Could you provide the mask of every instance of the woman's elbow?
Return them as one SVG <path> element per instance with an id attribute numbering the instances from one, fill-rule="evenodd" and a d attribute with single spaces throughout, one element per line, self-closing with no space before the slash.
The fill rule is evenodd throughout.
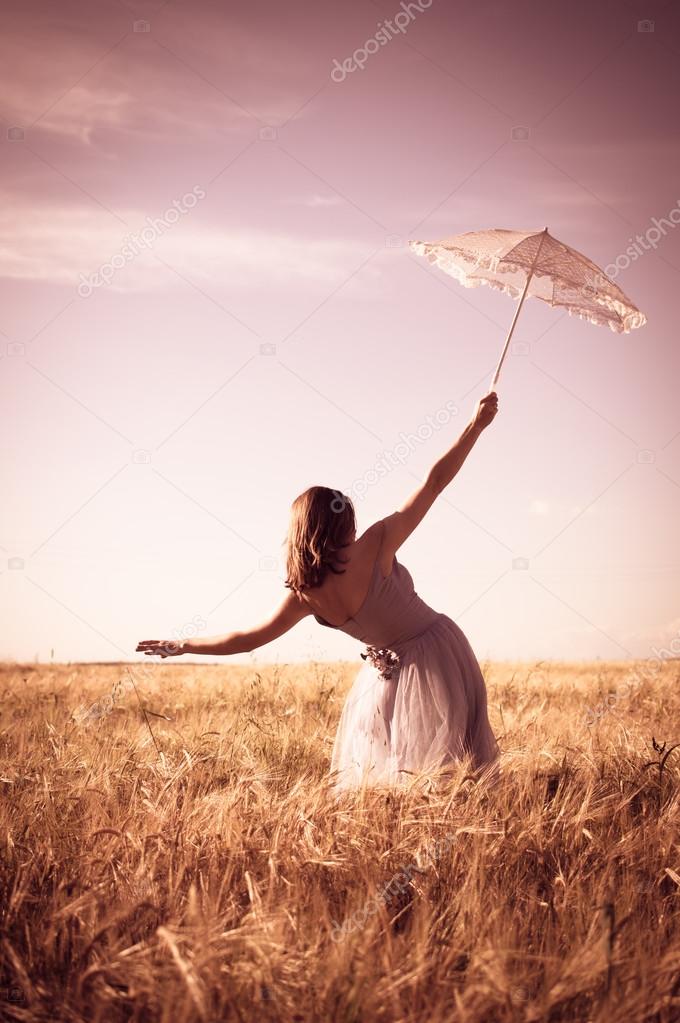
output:
<path id="1" fill-rule="evenodd" d="M 430 490 L 435 497 L 439 495 L 444 490 L 447 483 L 442 474 L 436 469 L 431 470 L 426 480 L 426 486 L 428 490 Z"/>
<path id="2" fill-rule="evenodd" d="M 246 634 L 239 634 L 235 637 L 234 646 L 234 652 L 239 654 L 244 653 L 252 653 L 259 645 L 254 636 Z"/>
<path id="3" fill-rule="evenodd" d="M 233 640 L 234 640 L 232 653 L 250 653 L 264 645 L 268 641 L 267 637 L 259 633 L 240 633 L 234 635 Z"/>

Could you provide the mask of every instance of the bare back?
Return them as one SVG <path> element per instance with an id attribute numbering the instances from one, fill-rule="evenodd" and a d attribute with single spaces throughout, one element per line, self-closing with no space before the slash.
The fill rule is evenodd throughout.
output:
<path id="1" fill-rule="evenodd" d="M 382 549 L 385 530 L 382 519 L 370 527 L 356 540 L 343 549 L 343 560 L 336 562 L 335 567 L 340 570 L 339 574 L 329 571 L 322 584 L 301 594 L 302 598 L 311 608 L 313 612 L 323 618 L 327 623 L 336 627 L 343 624 L 358 612 L 367 595 L 377 559 L 380 559 L 380 570 L 385 577 L 389 573 L 394 553 L 389 556 L 387 566 L 382 563 L 386 558 L 386 552 Z"/>

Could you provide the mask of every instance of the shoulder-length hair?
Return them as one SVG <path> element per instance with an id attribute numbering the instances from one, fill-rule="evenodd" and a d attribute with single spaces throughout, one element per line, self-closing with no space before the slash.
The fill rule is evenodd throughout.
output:
<path id="1" fill-rule="evenodd" d="M 287 542 L 287 576 L 285 585 L 296 592 L 317 587 L 322 583 L 329 571 L 340 575 L 344 570 L 335 566 L 344 559 L 339 554 L 351 541 L 356 529 L 355 511 L 351 500 L 339 491 L 320 486 L 313 486 L 298 496 L 292 505 Z"/>

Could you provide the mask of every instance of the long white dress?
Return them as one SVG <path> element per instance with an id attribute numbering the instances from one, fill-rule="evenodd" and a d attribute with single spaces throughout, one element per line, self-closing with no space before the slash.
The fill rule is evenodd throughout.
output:
<path id="1" fill-rule="evenodd" d="M 335 788 L 340 790 L 367 785 L 399 784 L 422 772 L 434 771 L 470 755 L 474 769 L 493 764 L 500 752 L 488 720 L 486 687 L 477 659 L 461 629 L 446 615 L 436 612 L 416 594 L 410 572 L 394 558 L 391 574 L 384 578 L 376 559 L 367 595 L 359 611 L 339 628 L 368 646 L 366 662 L 359 672 L 344 705 L 332 753 L 331 774 Z M 320 624 L 335 628 L 317 615 Z"/>

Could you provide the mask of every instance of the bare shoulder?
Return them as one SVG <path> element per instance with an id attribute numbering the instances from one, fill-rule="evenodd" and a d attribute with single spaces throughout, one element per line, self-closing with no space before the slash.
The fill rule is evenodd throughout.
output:
<path id="1" fill-rule="evenodd" d="M 394 553 L 386 542 L 387 530 L 387 519 L 381 519 L 372 524 L 362 535 L 360 542 L 365 540 L 366 554 L 367 558 L 373 563 L 376 559 L 380 560 L 382 575 L 390 574 Z"/>
<path id="2" fill-rule="evenodd" d="M 279 614 L 286 619 L 297 622 L 306 616 L 313 613 L 312 609 L 309 604 L 301 594 L 292 590 L 288 590 L 279 610 Z"/>
<path id="3" fill-rule="evenodd" d="M 361 544 L 367 548 L 380 543 L 382 537 L 384 526 L 384 520 L 378 520 L 368 527 L 356 541 L 357 544 Z"/>

